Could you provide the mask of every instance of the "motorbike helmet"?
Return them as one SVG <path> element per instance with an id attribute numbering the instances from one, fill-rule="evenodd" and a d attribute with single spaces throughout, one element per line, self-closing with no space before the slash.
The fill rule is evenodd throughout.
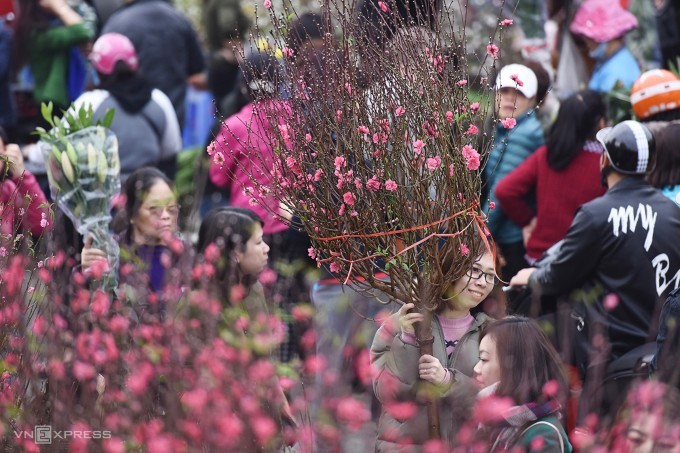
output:
<path id="1" fill-rule="evenodd" d="M 645 119 L 655 114 L 670 110 L 674 110 L 680 108 L 680 79 L 670 71 L 659 69 L 655 69 L 646 72 L 641 75 L 632 86 L 631 95 L 631 103 L 636 116 L 640 119 Z"/>
<path id="2" fill-rule="evenodd" d="M 627 120 L 620 123 L 613 127 L 604 128 L 597 133 L 596 138 L 604 147 L 612 169 L 621 174 L 634 175 L 644 175 L 653 169 L 655 152 L 655 140 L 650 130 L 644 125 L 636 121 Z"/>
<path id="3" fill-rule="evenodd" d="M 91 52 L 89 58 L 93 66 L 99 73 L 108 75 L 112 74 L 118 62 L 124 63 L 130 71 L 135 72 L 138 68 L 138 60 L 134 46 L 130 40 L 124 35 L 117 33 L 106 33 L 99 37 L 94 44 Z"/>

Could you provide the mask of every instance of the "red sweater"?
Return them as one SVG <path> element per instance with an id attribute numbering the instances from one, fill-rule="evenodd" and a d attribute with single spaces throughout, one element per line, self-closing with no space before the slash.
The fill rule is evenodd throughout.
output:
<path id="1" fill-rule="evenodd" d="M 583 204 L 604 194 L 605 188 L 601 186 L 601 176 L 599 166 L 601 152 L 586 150 L 582 150 L 565 169 L 556 171 L 549 167 L 546 146 L 542 146 L 519 166 L 498 183 L 495 194 L 504 213 L 516 224 L 523 227 L 527 225 L 536 217 L 536 224 L 526 246 L 527 256 L 537 259 L 552 245 L 564 238 L 578 208 Z M 536 196 L 536 209 L 526 202 L 526 197 L 534 192 Z"/>

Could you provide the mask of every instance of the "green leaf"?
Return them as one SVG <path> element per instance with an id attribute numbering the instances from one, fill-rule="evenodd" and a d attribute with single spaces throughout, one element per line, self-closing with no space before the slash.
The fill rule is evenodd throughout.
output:
<path id="1" fill-rule="evenodd" d="M 115 113 L 115 109 L 108 109 L 105 114 L 103 120 L 101 121 L 101 125 L 106 128 L 110 128 L 111 125 L 114 118 Z"/>
<path id="2" fill-rule="evenodd" d="M 54 124 L 52 120 L 53 104 L 51 101 L 47 104 L 43 103 L 41 105 L 41 113 L 43 117 L 50 125 L 54 126 Z"/>
<path id="3" fill-rule="evenodd" d="M 88 124 L 88 117 L 87 112 L 83 106 L 77 111 L 81 126 L 83 128 L 87 127 L 84 125 Z"/>

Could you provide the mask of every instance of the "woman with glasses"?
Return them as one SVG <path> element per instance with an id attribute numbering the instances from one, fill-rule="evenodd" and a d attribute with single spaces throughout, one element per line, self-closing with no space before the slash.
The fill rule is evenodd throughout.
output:
<path id="1" fill-rule="evenodd" d="M 491 253 L 485 251 L 475 261 L 467 273 L 450 285 L 433 318 L 432 331 L 434 339 L 433 355 L 420 355 L 413 324 L 422 321 L 423 315 L 412 311 L 414 304 L 404 304 L 400 310 L 385 321 L 376 334 L 371 350 L 371 362 L 376 372 L 373 383 L 376 395 L 382 404 L 382 411 L 379 422 L 376 452 L 407 452 L 421 451 L 423 445 L 428 439 L 427 417 L 422 392 L 428 387 L 422 385 L 424 381 L 434 384 L 439 397 L 439 413 L 443 439 L 453 445 L 457 430 L 468 416 L 462 408 L 469 408 L 476 391 L 473 379 L 473 369 L 479 357 L 479 335 L 481 327 L 491 319 L 478 308 L 491 292 L 497 282 L 495 260 Z M 414 411 L 407 418 L 404 403 L 410 403 Z M 454 264 L 450 261 L 442 264 L 449 267 Z"/>
<path id="2" fill-rule="evenodd" d="M 162 299 L 158 299 L 164 289 L 166 282 L 181 282 L 182 267 L 177 265 L 184 254 L 184 247 L 177 235 L 177 221 L 179 209 L 172 182 L 158 168 L 144 167 L 133 172 L 126 181 L 123 190 L 124 206 L 117 212 L 112 223 L 113 232 L 118 235 L 121 248 L 120 282 L 122 293 L 127 288 L 138 292 L 140 288 L 148 288 L 149 295 L 135 294 L 135 305 L 139 316 L 163 316 L 165 305 Z M 81 263 L 84 274 L 91 276 L 96 275 L 97 270 L 108 265 L 104 251 L 92 247 L 92 238 L 86 238 L 81 254 Z M 156 299 L 159 303 L 149 303 Z M 169 272 L 177 275 L 168 276 Z"/>

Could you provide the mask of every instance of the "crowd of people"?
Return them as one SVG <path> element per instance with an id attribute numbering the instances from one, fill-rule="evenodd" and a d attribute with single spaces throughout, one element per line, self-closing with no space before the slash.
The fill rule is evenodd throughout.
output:
<path id="1" fill-rule="evenodd" d="M 23 135 L 8 88 L 23 67 L 32 73 L 34 102 L 52 102 L 56 109 L 92 108 L 95 119 L 103 119 L 110 108 L 116 111 L 111 128 L 119 140 L 121 191 L 111 228 L 121 247 L 118 294 L 133 325 L 153 324 L 175 315 L 176 302 L 200 287 L 225 304 L 236 304 L 250 320 L 279 311 L 286 321 L 280 343 L 273 347 L 255 346 L 255 356 L 275 364 L 322 356 L 324 370 L 310 380 L 317 392 L 311 405 L 312 418 L 323 418 L 323 399 L 337 401 L 344 393 L 367 395 L 373 410 L 365 421 L 375 423 L 370 450 L 385 452 L 427 451 L 432 413 L 438 415 L 442 444 L 453 451 L 464 446 L 472 451 L 588 451 L 605 445 L 613 451 L 680 451 L 679 395 L 680 314 L 680 77 L 668 70 L 679 48 L 665 38 L 656 44 L 663 59 L 655 65 L 634 54 L 625 37 L 642 23 L 625 1 L 548 2 L 544 15 L 568 17 L 554 48 L 563 51 L 555 63 L 534 60 L 526 47 L 518 59 L 499 68 L 493 83 L 496 123 L 480 124 L 493 139 L 482 171 L 481 211 L 487 216 L 489 237 L 480 237 L 474 264 L 446 289 L 443 299 L 434 303 L 432 354 L 421 354 L 414 327 L 424 316 L 413 304 L 382 304 L 383 294 L 358 293 L 307 257 L 309 238 L 288 225 L 295 215 L 270 196 L 253 203 L 254 194 L 243 190 L 252 182 L 271 184 L 275 154 L 266 135 L 285 121 L 267 114 L 274 108 L 287 114 L 286 59 L 317 53 L 332 32 L 320 13 L 306 13 L 292 19 L 287 50 L 281 58 L 243 47 L 250 22 L 239 2 L 206 2 L 204 14 L 207 50 L 187 18 L 165 0 L 132 0 L 106 18 L 86 1 L 28 0 L 20 5 L 14 25 L 0 24 L 0 90 L 0 228 L 3 244 L 23 235 L 44 241 L 66 253 L 78 275 L 91 284 L 114 265 L 89 237 L 78 237 L 63 215 L 50 213 L 48 183 L 40 151 Z M 188 86 L 211 90 L 224 121 L 216 121 L 210 142 L 196 163 L 196 181 L 204 183 L 193 203 L 201 209 L 196 241 L 180 239 L 184 211 L 174 186 Z M 274 395 L 267 405 L 281 434 L 302 424 L 290 389 L 273 380 Z M 564 81 L 564 59 L 589 69 L 590 76 L 572 91 Z M 611 94 L 622 89 L 631 93 L 627 120 L 613 123 Z M 507 298 L 505 312 L 486 310 L 485 300 Z M 679 14 L 666 2 L 654 2 L 662 15 Z M 309 77 L 323 76 L 323 61 L 308 71 Z M 257 336 L 244 326 L 238 334 L 251 341 Z M 316 448 L 323 451 L 324 433 L 317 431 Z M 360 361 L 370 361 L 370 373 L 362 375 Z M 451 255 L 439 266 L 454 267 Z M 199 276 L 188 270 L 192 265 L 203 269 Z M 301 306 L 315 314 L 299 317 Z M 599 427 L 588 422 L 597 414 Z"/>

